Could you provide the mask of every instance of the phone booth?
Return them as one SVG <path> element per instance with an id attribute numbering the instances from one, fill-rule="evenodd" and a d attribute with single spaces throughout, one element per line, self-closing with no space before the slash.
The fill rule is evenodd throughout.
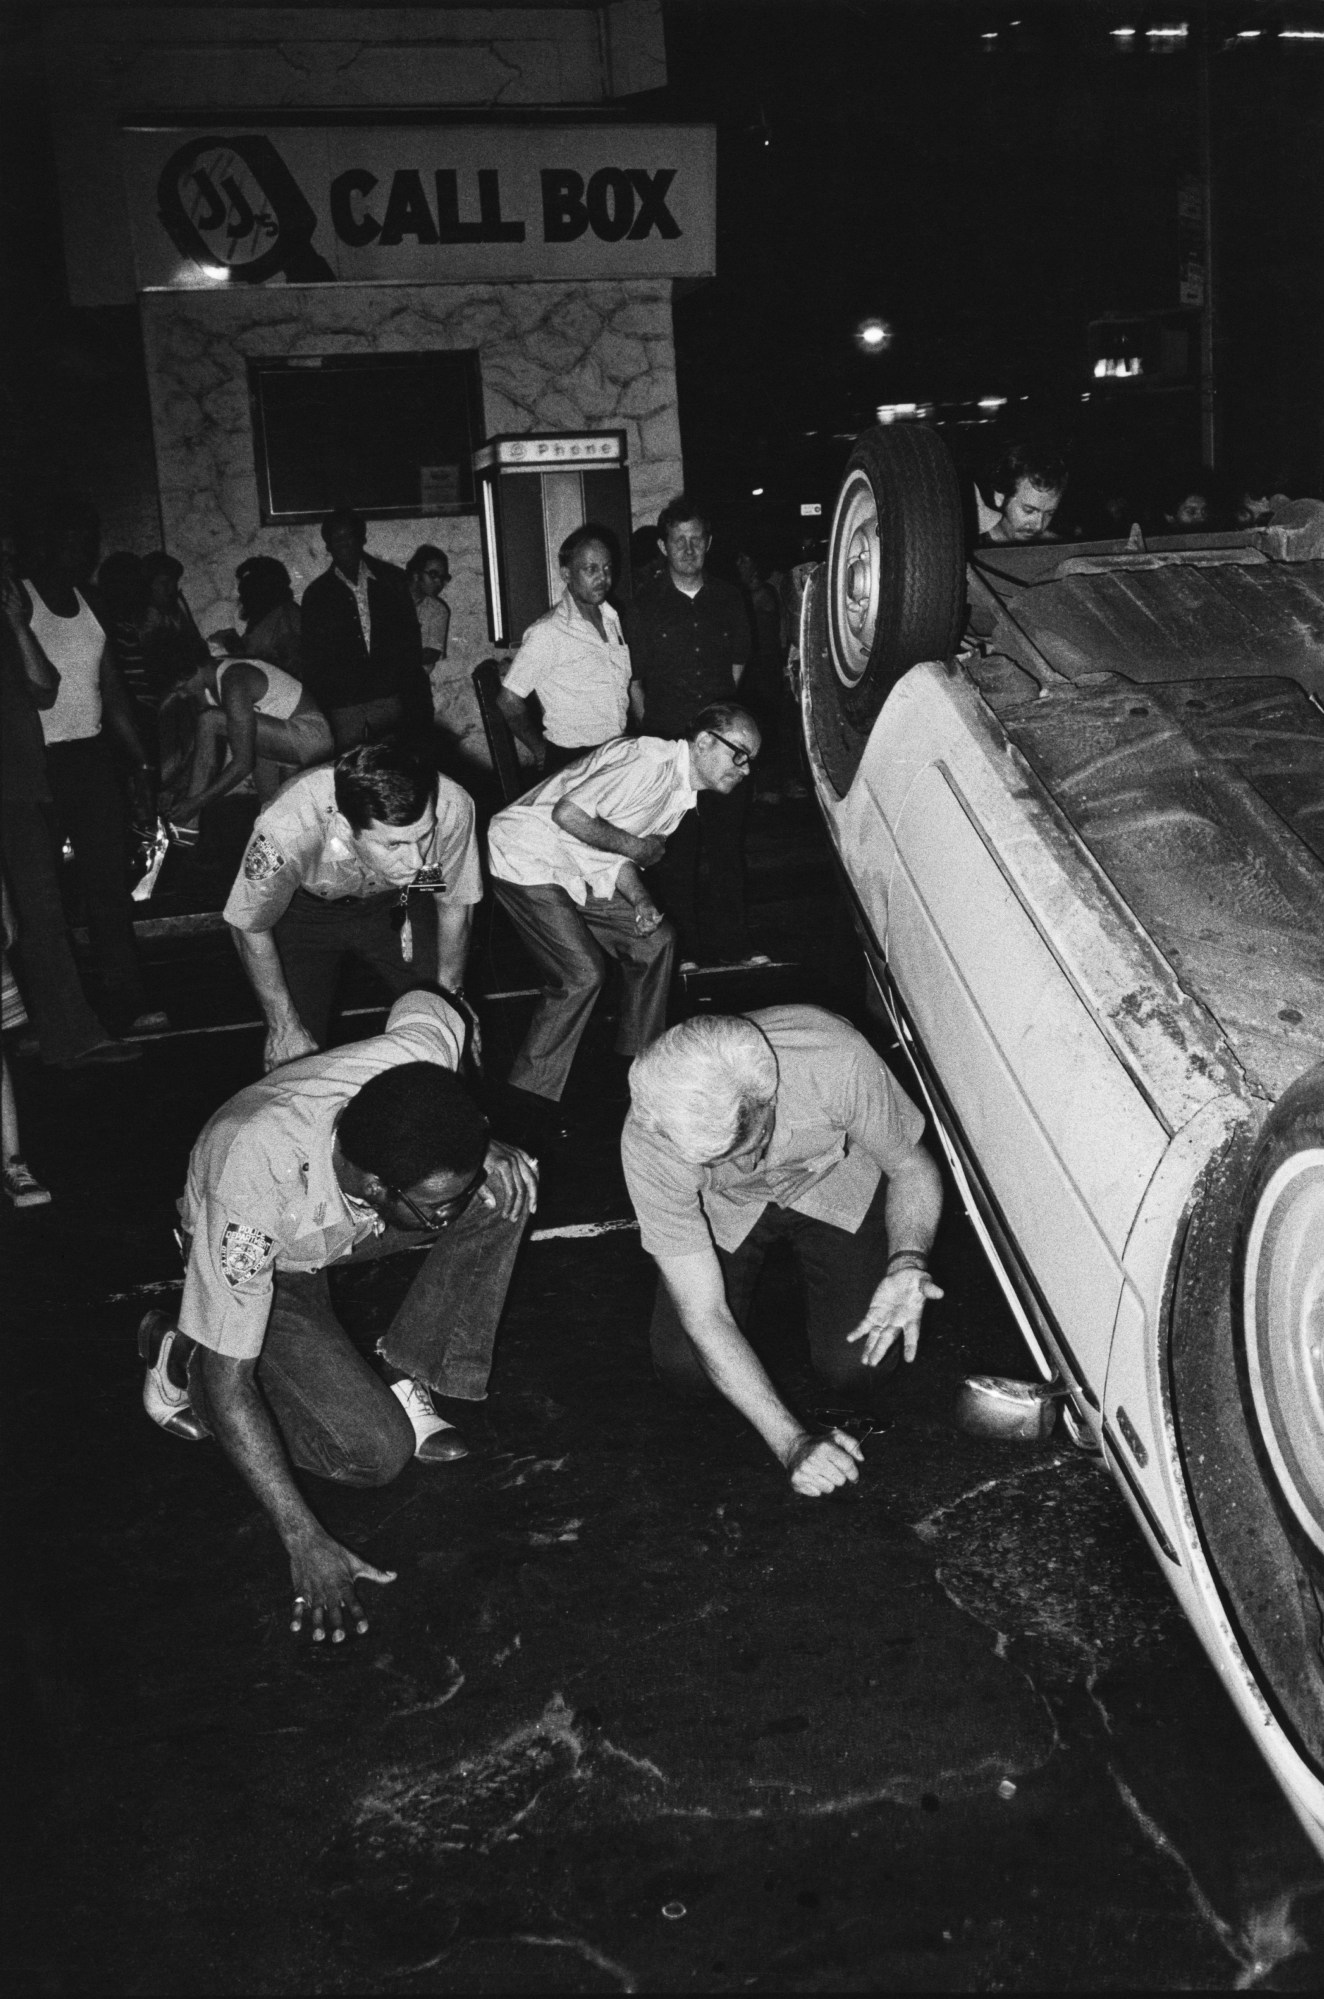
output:
<path id="1" fill-rule="evenodd" d="M 629 548 L 632 525 L 625 431 L 612 430 L 593 433 L 530 433 L 492 437 L 473 454 L 473 465 L 478 485 L 489 633 L 495 645 L 517 645 L 525 630 L 554 604 L 563 590 L 557 553 L 568 534 L 588 521 L 602 526 L 614 537 L 615 595 L 628 596 L 630 585 Z"/>

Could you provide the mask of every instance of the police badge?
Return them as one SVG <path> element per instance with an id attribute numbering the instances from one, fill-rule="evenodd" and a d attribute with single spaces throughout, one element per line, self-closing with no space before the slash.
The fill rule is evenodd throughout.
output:
<path id="1" fill-rule="evenodd" d="M 223 1276 L 231 1288 L 238 1288 L 258 1273 L 266 1262 L 273 1247 L 273 1238 L 254 1226 L 231 1222 L 224 1227 L 220 1248 L 220 1263 Z"/>
<path id="2" fill-rule="evenodd" d="M 258 829 L 252 836 L 245 854 L 243 865 L 244 878 L 249 882 L 258 883 L 271 878 L 285 866 L 285 856 L 267 833 Z"/>

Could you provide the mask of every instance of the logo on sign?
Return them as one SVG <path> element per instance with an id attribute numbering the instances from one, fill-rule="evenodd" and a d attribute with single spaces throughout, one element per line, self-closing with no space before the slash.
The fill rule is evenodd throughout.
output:
<path id="1" fill-rule="evenodd" d="M 169 158 L 157 186 L 161 221 L 181 255 L 202 267 L 216 270 L 239 282 L 262 283 L 279 274 L 297 282 L 334 281 L 335 272 L 311 246 L 317 217 L 271 140 L 259 134 L 231 138 L 208 136 L 189 141 Z"/>

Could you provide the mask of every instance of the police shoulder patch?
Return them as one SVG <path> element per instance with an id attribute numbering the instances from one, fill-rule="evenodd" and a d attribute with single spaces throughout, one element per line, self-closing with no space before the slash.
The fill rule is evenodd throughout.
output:
<path id="1" fill-rule="evenodd" d="M 231 1288 L 237 1288 L 257 1274 L 269 1258 L 275 1239 L 252 1225 L 230 1222 L 224 1227 L 220 1248 L 220 1263 L 223 1276 Z"/>
<path id="2" fill-rule="evenodd" d="M 286 865 L 286 857 L 268 833 L 258 829 L 252 836 L 245 854 L 243 865 L 244 876 L 247 881 L 257 883 L 270 879 Z"/>

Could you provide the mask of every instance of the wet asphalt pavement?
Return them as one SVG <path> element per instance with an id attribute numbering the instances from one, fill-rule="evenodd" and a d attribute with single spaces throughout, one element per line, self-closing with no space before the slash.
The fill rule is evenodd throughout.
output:
<path id="1" fill-rule="evenodd" d="M 192 1136 L 217 1103 L 257 1073 L 257 1030 L 184 1034 L 151 1044 L 138 1071 L 58 1080 L 16 1063 L 28 1151 L 55 1204 L 5 1219 L 8 1568 L 5 1616 L 16 1891 L 5 1931 L 12 1989 L 55 1993 L 820 1991 L 1160 1988 L 1318 1989 L 1324 1953 L 1324 1874 L 1195 1644 L 1106 1472 L 1065 1446 L 1032 1451 L 962 1437 L 949 1414 L 966 1372 L 1030 1372 L 998 1293 L 954 1202 L 934 1256 L 945 1290 L 849 1497 L 801 1501 L 733 1412 L 678 1409 L 653 1384 L 645 1353 L 652 1271 L 632 1229 L 614 1144 L 623 1110 L 595 1089 L 596 1022 L 571 1089 L 572 1137 L 545 1162 L 543 1201 L 513 1284 L 489 1401 L 461 1417 L 475 1455 L 366 1494 L 306 1483 L 330 1530 L 400 1578 L 372 1595 L 368 1636 L 317 1650 L 289 1636 L 287 1572 L 274 1535 L 214 1446 L 188 1446 L 152 1429 L 141 1414 L 134 1330 L 146 1305 L 171 1303 L 173 1207 Z M 767 901 L 763 942 L 791 924 L 805 969 L 695 995 L 740 1006 L 783 997 L 850 999 L 822 885 L 809 912 Z M 245 996 L 221 938 L 158 949 L 152 974 L 180 1025 L 201 1030 L 244 1018 Z M 770 1264 L 756 1309 L 765 1356 L 793 1407 L 830 1419 L 802 1354 L 790 1266 Z M 403 1260 L 356 1271 L 337 1292 L 350 1331 L 368 1347 L 410 1278 Z M 524 1000 L 484 1008 L 492 1061 L 519 1038 Z M 480 984 L 522 983 L 492 957 Z"/>

